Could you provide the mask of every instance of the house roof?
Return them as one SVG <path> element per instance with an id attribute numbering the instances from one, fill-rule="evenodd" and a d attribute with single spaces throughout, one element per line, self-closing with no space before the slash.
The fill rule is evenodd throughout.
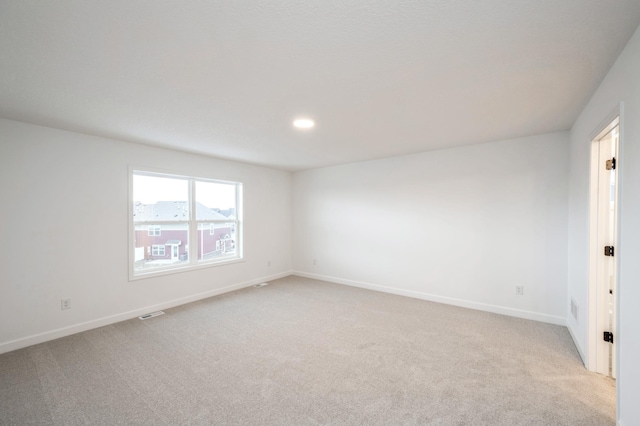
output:
<path id="1" fill-rule="evenodd" d="M 292 170 L 297 170 L 566 130 L 571 126 L 640 23 L 640 0 L 509 0 L 405 0 L 281 1 L 265 0 L 213 2 L 194 0 L 153 2 L 116 0 L 98 2 L 70 0 L 42 1 L 0 1 L 0 117 L 90 134 Z M 313 131 L 297 132 L 290 124 L 298 115 L 314 118 L 317 124 Z"/>
<path id="2" fill-rule="evenodd" d="M 189 219 L 188 210 L 188 206 L 186 201 L 159 201 L 153 204 L 144 204 L 140 202 L 134 202 L 134 222 L 172 221 L 181 221 Z M 229 218 L 215 211 L 200 203 L 196 202 L 196 216 L 198 220 L 230 220 Z"/>

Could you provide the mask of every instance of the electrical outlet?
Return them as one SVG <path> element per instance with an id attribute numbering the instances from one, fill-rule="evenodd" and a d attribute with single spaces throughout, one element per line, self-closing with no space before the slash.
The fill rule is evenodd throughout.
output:
<path id="1" fill-rule="evenodd" d="M 71 300 L 69 299 L 61 299 L 61 310 L 71 309 Z"/>
<path id="2" fill-rule="evenodd" d="M 515 287 L 515 294 L 518 295 L 524 295 L 524 286 L 520 285 Z"/>

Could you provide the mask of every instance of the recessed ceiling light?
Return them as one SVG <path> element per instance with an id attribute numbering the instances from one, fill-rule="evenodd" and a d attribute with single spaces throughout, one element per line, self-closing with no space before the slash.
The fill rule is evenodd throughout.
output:
<path id="1" fill-rule="evenodd" d="M 301 118 L 293 121 L 293 126 L 300 129 L 309 129 L 315 126 L 315 122 L 313 120 L 305 118 Z"/>

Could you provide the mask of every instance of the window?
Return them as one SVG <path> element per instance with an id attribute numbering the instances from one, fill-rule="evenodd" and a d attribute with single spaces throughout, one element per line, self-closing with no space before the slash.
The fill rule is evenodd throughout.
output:
<path id="1" fill-rule="evenodd" d="M 163 245 L 153 245 L 152 248 L 152 256 L 165 256 L 165 246 Z"/>
<path id="2" fill-rule="evenodd" d="M 242 189 L 242 183 L 132 170 L 132 204 L 131 227 L 132 250 L 130 274 L 131 278 L 166 272 L 220 264 L 242 259 L 240 210 Z"/>

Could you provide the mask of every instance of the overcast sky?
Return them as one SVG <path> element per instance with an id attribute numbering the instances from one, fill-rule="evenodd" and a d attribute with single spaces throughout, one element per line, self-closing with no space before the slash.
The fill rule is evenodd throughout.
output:
<path id="1" fill-rule="evenodd" d="M 144 204 L 153 204 L 159 201 L 188 201 L 188 180 L 138 175 L 133 174 L 133 198 L 134 202 L 141 202 Z M 235 206 L 235 185 L 219 183 L 196 181 L 196 201 L 210 208 L 218 208 L 224 210 Z"/>

